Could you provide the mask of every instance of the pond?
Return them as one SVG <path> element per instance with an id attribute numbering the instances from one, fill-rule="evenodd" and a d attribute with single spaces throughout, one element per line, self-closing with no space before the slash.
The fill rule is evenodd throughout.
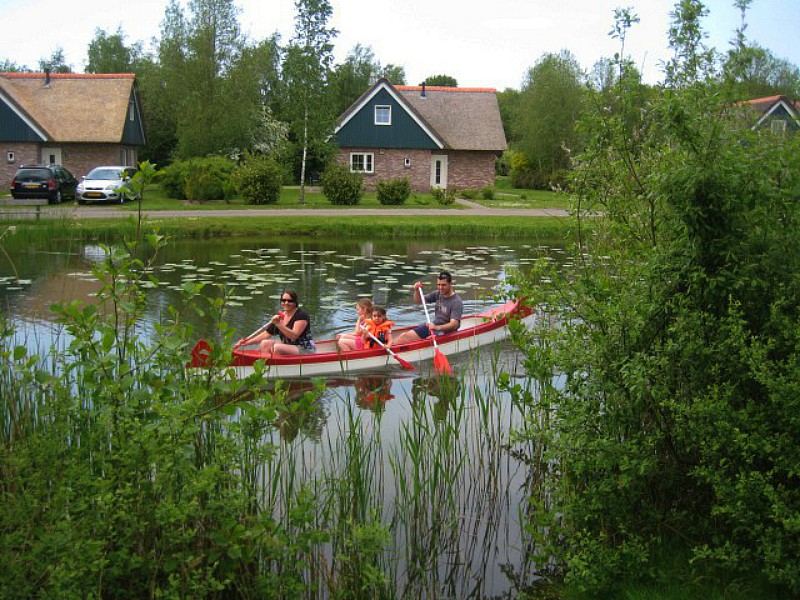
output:
<path id="1" fill-rule="evenodd" d="M 314 381 L 293 381 L 280 384 L 282 392 L 299 408 L 279 415 L 270 439 L 280 450 L 263 468 L 265 502 L 276 507 L 287 501 L 300 486 L 307 485 L 321 497 L 328 493 L 321 482 L 347 478 L 364 499 L 364 504 L 393 533 L 384 557 L 385 569 L 400 596 L 474 598 L 512 595 L 528 584 L 530 551 L 521 521 L 529 509 L 530 481 L 536 476 L 526 458 L 536 453 L 513 439 L 512 431 L 525 426 L 525 407 L 515 406 L 495 382 L 501 370 L 527 385 L 519 354 L 509 344 L 503 343 L 449 359 L 457 377 L 439 379 L 425 363 L 414 372 L 396 370 L 324 381 L 316 394 Z M 244 336 L 277 312 L 281 290 L 293 288 L 313 318 L 314 336 L 321 340 L 353 327 L 357 299 L 367 296 L 386 308 L 391 319 L 402 325 L 425 321 L 420 305 L 412 303 L 411 287 L 416 280 L 433 285 L 440 269 L 453 272 L 455 288 L 464 300 L 466 313 L 497 303 L 493 297 L 503 291 L 507 274 L 540 258 L 563 261 L 563 252 L 557 245 L 512 243 L 502 245 L 432 240 L 395 241 L 270 239 L 266 240 L 214 240 L 170 242 L 153 265 L 157 281 L 148 288 L 146 316 L 139 332 L 146 337 L 181 299 L 180 288 L 186 281 L 221 285 L 229 297 L 229 324 Z M 34 348 L 64 341 L 66 336 L 48 311 L 51 303 L 77 299 L 91 303 L 100 285 L 91 268 L 106 255 L 102 246 L 78 245 L 58 252 L 37 249 L 15 254 L 13 270 L 5 261 L 0 269 L 0 301 L 17 330 L 16 337 Z M 210 334 L 213 325 L 196 316 L 193 323 L 199 338 Z M 221 293 L 217 287 L 208 285 L 208 294 Z M 353 470 L 354 453 L 361 468 Z"/>

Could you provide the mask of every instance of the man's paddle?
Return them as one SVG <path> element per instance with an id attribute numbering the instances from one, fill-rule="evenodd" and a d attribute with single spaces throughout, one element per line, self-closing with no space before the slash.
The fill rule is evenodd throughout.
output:
<path id="1" fill-rule="evenodd" d="M 364 325 L 360 325 L 361 329 L 365 331 L 370 338 L 376 342 L 394 358 L 401 366 L 405 370 L 415 371 L 415 367 L 410 363 L 404 359 L 399 356 L 393 351 L 370 332 Z"/>
<path id="2" fill-rule="evenodd" d="M 433 362 L 435 371 L 439 374 L 453 375 L 452 369 L 446 356 L 440 350 L 436 341 L 436 337 L 432 329 L 430 332 L 434 348 L 434 358 Z M 430 326 L 431 322 L 428 310 L 423 289 L 420 285 L 419 291 L 421 302 L 423 306 L 427 322 Z"/>

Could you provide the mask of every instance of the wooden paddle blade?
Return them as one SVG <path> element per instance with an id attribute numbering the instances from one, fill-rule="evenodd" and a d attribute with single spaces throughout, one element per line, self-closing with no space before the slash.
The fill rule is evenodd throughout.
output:
<path id="1" fill-rule="evenodd" d="M 434 358 L 433 363 L 435 371 L 439 374 L 453 375 L 453 371 L 446 356 L 437 348 L 434 352 Z"/>
<path id="2" fill-rule="evenodd" d="M 196 344 L 190 353 L 191 359 L 190 366 L 195 368 L 211 366 L 211 361 L 212 349 L 209 343 L 205 339 L 201 339 Z"/>

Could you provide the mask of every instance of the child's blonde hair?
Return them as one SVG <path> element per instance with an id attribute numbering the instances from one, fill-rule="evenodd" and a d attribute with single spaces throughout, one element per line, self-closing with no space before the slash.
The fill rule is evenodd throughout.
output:
<path id="1" fill-rule="evenodd" d="M 367 314 L 371 314 L 374 307 L 372 300 L 369 298 L 362 298 L 357 301 L 357 306 L 362 308 Z"/>

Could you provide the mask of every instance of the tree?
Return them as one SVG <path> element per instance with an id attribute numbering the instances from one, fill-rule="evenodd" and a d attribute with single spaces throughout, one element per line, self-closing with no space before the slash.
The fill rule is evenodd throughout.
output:
<path id="1" fill-rule="evenodd" d="M 0 72 L 30 72 L 30 69 L 26 66 L 21 66 L 14 62 L 8 59 L 2 59 L 0 62 Z"/>
<path id="2" fill-rule="evenodd" d="M 334 99 L 335 111 L 337 115 L 343 112 L 381 76 L 382 70 L 380 63 L 376 60 L 371 47 L 358 44 L 349 52 L 342 64 L 336 66 L 331 74 L 330 85 Z"/>
<path id="3" fill-rule="evenodd" d="M 572 55 L 567 50 L 557 54 L 545 54 L 529 71 L 519 97 L 513 128 L 519 137 L 518 148 L 526 157 L 529 168 L 527 173 L 511 173 L 517 182 L 539 188 L 549 187 L 553 178 L 564 177 L 558 173 L 568 169 L 570 152 L 577 150 L 578 137 L 575 126 L 582 110 L 583 98 L 580 67 Z"/>
<path id="4" fill-rule="evenodd" d="M 88 61 L 86 67 L 86 73 L 124 73 L 133 71 L 135 63 L 140 59 L 142 53 L 141 42 L 129 47 L 124 44 L 125 35 L 120 25 L 115 33 L 110 35 L 99 28 L 95 30 L 95 37 L 90 43 L 88 49 Z"/>
<path id="5" fill-rule="evenodd" d="M 723 72 L 732 91 L 733 99 L 744 100 L 773 95 L 785 95 L 795 99 L 800 95 L 800 69 L 788 61 L 774 56 L 770 51 L 755 44 L 749 45 L 745 33 L 747 27 L 746 12 L 751 2 L 750 0 L 739 0 L 736 4 L 741 10 L 741 25 L 736 31 L 735 37 L 723 63 Z"/>
<path id="6" fill-rule="evenodd" d="M 71 73 L 72 69 L 71 65 L 67 64 L 63 48 L 59 46 L 51 54 L 50 58 L 42 58 L 39 62 L 39 67 L 42 72 L 48 71 L 52 73 Z"/>
<path id="7" fill-rule="evenodd" d="M 454 87 L 458 87 L 457 81 L 454 77 L 447 75 L 441 74 L 443 75 L 436 75 L 427 77 L 420 85 L 433 86 Z"/>
<path id="8" fill-rule="evenodd" d="M 381 76 L 389 81 L 394 85 L 406 85 L 406 76 L 404 67 L 389 63 L 382 69 Z"/>
<path id="9" fill-rule="evenodd" d="M 550 523 L 538 511 L 530 529 L 542 535 L 531 544 L 557 550 L 560 571 L 581 595 L 617 597 L 613 587 L 621 581 L 647 578 L 659 570 L 652 560 L 661 551 L 687 548 L 686 563 L 742 581 L 757 573 L 778 586 L 774 596 L 793 597 L 800 593 L 800 542 L 795 525 L 800 517 L 798 430 L 800 365 L 800 233 L 796 192 L 800 183 L 800 138 L 751 131 L 715 75 L 696 20 L 703 10 L 699 2 L 680 1 L 670 30 L 674 59 L 667 65 L 668 81 L 650 101 L 639 105 L 640 117 L 593 102 L 582 124 L 588 145 L 578 157 L 572 182 L 577 207 L 575 269 L 564 275 L 544 266 L 522 285 L 522 293 L 552 310 L 529 337 L 522 332 L 530 377 L 539 383 L 536 396 L 526 396 L 537 416 L 529 440 L 541 443 L 543 483 L 536 498 L 550 511 Z M 623 78 L 613 85 L 622 107 L 636 105 Z M 590 232 L 584 226 L 586 214 L 591 214 Z"/>
<path id="10" fill-rule="evenodd" d="M 316 149 L 321 152 L 332 130 L 334 116 L 327 96 L 327 86 L 333 59 L 332 39 L 339 33 L 326 25 L 332 14 L 332 8 L 328 0 L 296 0 L 295 34 L 286 52 L 283 73 L 287 104 L 284 109 L 289 119 L 301 151 L 299 203 L 304 204 L 306 169 L 310 150 Z"/>

